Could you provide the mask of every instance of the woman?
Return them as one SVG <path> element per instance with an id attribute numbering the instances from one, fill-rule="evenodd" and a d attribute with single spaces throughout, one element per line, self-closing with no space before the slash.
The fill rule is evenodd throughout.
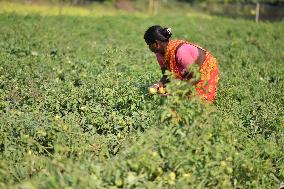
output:
<path id="1" fill-rule="evenodd" d="M 170 28 L 163 28 L 160 26 L 156 25 L 148 28 L 144 35 L 145 41 L 149 47 L 150 50 L 156 54 L 157 60 L 161 68 L 163 76 L 159 82 L 153 85 L 158 91 L 158 87 L 165 87 L 165 83 L 170 82 L 165 74 L 165 70 L 172 72 L 177 79 L 185 80 L 189 80 L 193 77 L 193 73 L 190 73 L 187 71 L 190 65 L 197 64 L 199 67 L 201 78 L 192 84 L 196 86 L 197 93 L 208 101 L 212 102 L 215 100 L 217 91 L 217 86 L 219 78 L 219 73 L 217 60 L 214 58 L 210 52 L 195 44 L 182 40 L 169 40 L 172 34 Z"/>

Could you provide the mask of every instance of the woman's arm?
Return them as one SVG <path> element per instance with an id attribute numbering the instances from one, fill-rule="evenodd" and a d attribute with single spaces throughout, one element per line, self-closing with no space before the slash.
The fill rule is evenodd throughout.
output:
<path id="1" fill-rule="evenodd" d="M 184 44 L 177 50 L 177 54 L 176 55 L 178 63 L 183 69 L 181 73 L 183 78 L 193 85 L 197 84 L 198 83 L 200 79 L 195 77 L 197 76 L 195 75 L 194 74 L 194 70 L 193 72 L 192 66 L 199 65 L 198 62 L 200 54 L 199 49 L 196 47 L 192 45 L 188 44 Z M 194 78 L 196 80 L 191 80 Z"/>
<path id="2" fill-rule="evenodd" d="M 161 68 L 162 72 L 162 76 L 163 75 L 159 82 L 157 84 L 161 87 L 165 87 L 166 83 L 170 82 L 170 81 L 167 75 L 165 75 L 166 68 L 162 67 L 164 68 Z"/>

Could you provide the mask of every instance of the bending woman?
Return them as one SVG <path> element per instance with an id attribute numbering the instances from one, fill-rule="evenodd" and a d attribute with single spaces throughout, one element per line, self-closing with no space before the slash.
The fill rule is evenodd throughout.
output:
<path id="1" fill-rule="evenodd" d="M 201 75 L 200 79 L 193 84 L 196 88 L 197 93 L 205 99 L 212 102 L 215 100 L 217 92 L 217 86 L 219 78 L 219 72 L 217 60 L 213 56 L 210 52 L 199 46 L 195 44 L 182 40 L 169 40 L 172 34 L 170 28 L 163 28 L 160 26 L 156 25 L 148 28 L 145 33 L 144 36 L 145 41 L 149 47 L 150 50 L 155 53 L 158 62 L 161 68 L 163 76 L 159 82 L 153 85 L 157 90 L 160 87 L 165 87 L 165 83 L 170 82 L 165 74 L 165 70 L 168 70 L 174 74 L 175 78 L 182 80 L 188 80 L 192 78 L 193 74 L 187 71 L 190 65 L 195 64 L 199 66 L 200 75 Z"/>

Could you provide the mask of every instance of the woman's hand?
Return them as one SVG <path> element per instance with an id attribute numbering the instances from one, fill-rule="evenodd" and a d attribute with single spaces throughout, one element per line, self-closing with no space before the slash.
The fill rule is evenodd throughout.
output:
<path id="1" fill-rule="evenodd" d="M 148 88 L 149 94 L 153 95 L 154 94 L 158 93 L 162 95 L 166 95 L 166 91 L 163 85 L 163 83 L 159 82 L 157 83 L 156 83 L 152 85 Z"/>
<path id="2" fill-rule="evenodd" d="M 196 77 L 193 72 L 189 72 L 187 69 L 183 69 L 181 73 L 183 78 L 188 81 L 190 81 L 188 82 L 192 85 L 196 85 L 200 80 L 200 77 L 196 78 Z"/>
<path id="3" fill-rule="evenodd" d="M 190 80 L 193 76 L 193 73 L 188 72 L 188 70 L 187 69 L 183 69 L 181 72 L 182 77 L 186 79 L 186 80 Z"/>
<path id="4" fill-rule="evenodd" d="M 159 87 L 160 87 L 158 83 L 156 83 L 154 84 L 148 87 L 150 88 L 148 88 L 149 94 L 151 94 L 152 95 L 157 93 L 159 89 Z"/>

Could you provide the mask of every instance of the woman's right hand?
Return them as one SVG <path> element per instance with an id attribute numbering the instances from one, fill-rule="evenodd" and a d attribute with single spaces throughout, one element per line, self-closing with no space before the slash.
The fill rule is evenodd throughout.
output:
<path id="1" fill-rule="evenodd" d="M 158 83 L 156 83 L 154 84 L 150 86 L 149 86 L 148 90 L 151 95 L 156 94 L 158 92 L 159 88 L 160 87 Z"/>
<path id="2" fill-rule="evenodd" d="M 164 96 L 165 95 L 167 94 L 166 90 L 164 86 L 161 82 L 157 82 L 159 83 L 156 83 L 152 85 L 148 88 L 150 94 L 153 94 L 151 95 L 158 93 Z"/>

